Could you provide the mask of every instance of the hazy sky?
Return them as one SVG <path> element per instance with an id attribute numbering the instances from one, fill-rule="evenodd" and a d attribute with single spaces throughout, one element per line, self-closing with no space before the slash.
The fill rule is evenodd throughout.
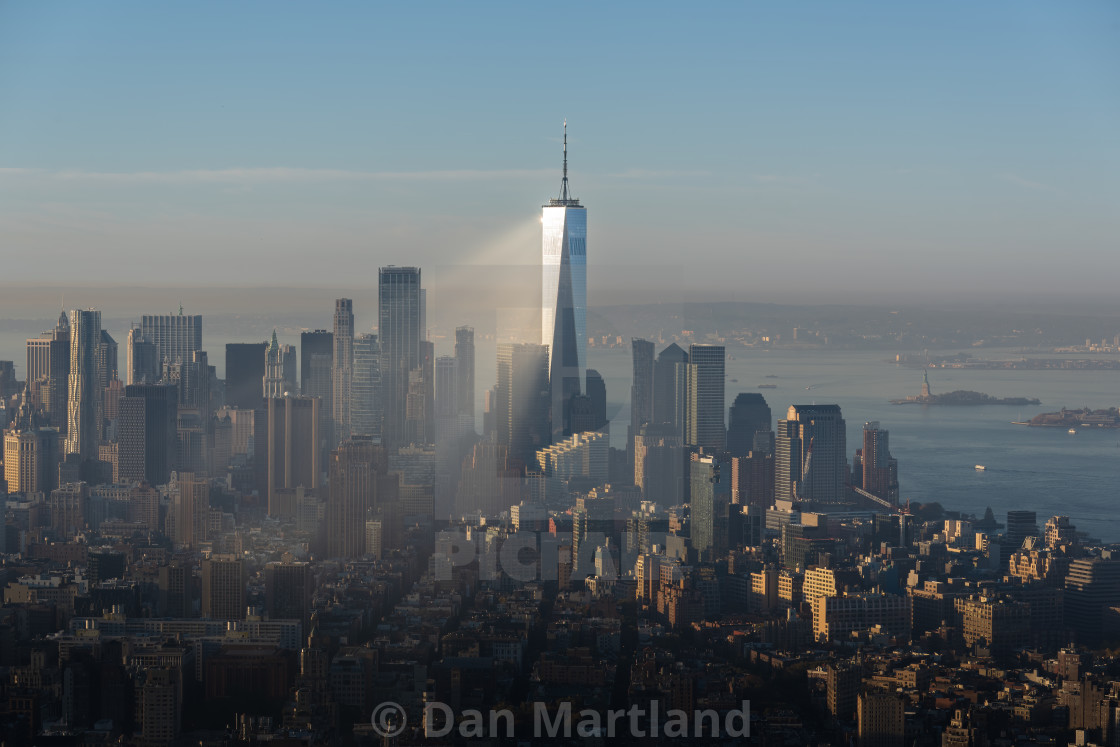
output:
<path id="1" fill-rule="evenodd" d="M 862 303 L 888 288 L 1111 293 L 1120 267 L 1120 4 L 1105 1 L 722 3 L 165 3 L 0 1 L 0 284 L 188 284 L 374 286 L 379 264 L 417 264 L 451 278 L 458 265 L 536 264 L 539 260 L 539 206 L 559 189 L 561 121 L 568 118 L 572 191 L 589 207 L 590 301 L 604 304 L 637 262 L 649 265 L 642 275 L 734 297 L 774 300 L 821 288 Z"/>

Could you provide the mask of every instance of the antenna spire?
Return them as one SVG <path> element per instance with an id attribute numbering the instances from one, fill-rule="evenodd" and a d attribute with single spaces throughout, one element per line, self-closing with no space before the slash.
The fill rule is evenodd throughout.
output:
<path id="1" fill-rule="evenodd" d="M 566 117 L 563 123 L 563 166 L 562 187 L 560 200 L 565 203 L 571 199 L 568 183 L 567 152 Z"/>

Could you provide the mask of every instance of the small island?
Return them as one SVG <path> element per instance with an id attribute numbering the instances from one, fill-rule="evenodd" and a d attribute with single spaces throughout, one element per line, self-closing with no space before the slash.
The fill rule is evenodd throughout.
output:
<path id="1" fill-rule="evenodd" d="M 1032 398 L 1016 397 L 997 398 L 990 395 L 978 392 L 965 390 L 958 390 L 943 394 L 933 394 L 930 389 L 928 377 L 928 372 L 924 372 L 921 394 L 900 399 L 889 400 L 891 404 L 899 405 L 908 404 L 962 406 L 1007 405 L 1019 406 L 1040 404 L 1040 400 Z"/>
<path id="2" fill-rule="evenodd" d="M 1072 410 L 1064 408 L 1058 412 L 1040 414 L 1027 421 L 1018 424 L 1034 427 L 1087 428 L 1120 428 L 1120 410 L 1113 408 L 1095 410 L 1088 408 Z"/>

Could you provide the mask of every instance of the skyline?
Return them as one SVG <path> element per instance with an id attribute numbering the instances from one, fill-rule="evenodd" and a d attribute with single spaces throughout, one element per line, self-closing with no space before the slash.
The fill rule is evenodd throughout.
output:
<path id="1" fill-rule="evenodd" d="M 1052 6 L 1007 3 L 904 8 L 881 2 L 799 8 L 744 6 L 684 17 L 656 5 L 640 17 L 625 8 L 594 9 L 590 24 L 535 8 L 445 9 L 434 24 L 412 9 L 345 6 L 332 17 L 297 8 L 192 6 L 191 11 L 129 4 L 5 6 L 0 17 L 0 93 L 12 106 L 0 123 L 0 223 L 8 255 L 7 284 L 150 283 L 152 251 L 159 253 L 162 280 L 183 284 L 337 285 L 341 265 L 349 279 L 391 263 L 436 267 L 526 267 L 536 263 L 536 208 L 554 189 L 563 118 L 573 123 L 573 174 L 583 199 L 595 205 L 593 275 L 643 264 L 641 285 L 665 287 L 696 261 L 750 263 L 750 272 L 710 278 L 711 293 L 779 300 L 775 280 L 796 274 L 799 289 L 840 299 L 875 291 L 902 298 L 943 291 L 980 297 L 1028 291 L 1105 297 L 1118 262 L 1111 250 L 1120 222 L 1111 212 L 1120 158 L 1108 125 L 1120 118 L 1116 78 L 1120 9 L 1104 3 Z M 547 55 L 566 39 L 577 40 L 559 68 Z"/>

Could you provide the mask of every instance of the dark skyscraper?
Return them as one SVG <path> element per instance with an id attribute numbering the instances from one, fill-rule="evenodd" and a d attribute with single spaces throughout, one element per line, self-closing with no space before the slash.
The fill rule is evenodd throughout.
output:
<path id="1" fill-rule="evenodd" d="M 311 491 L 318 487 L 319 467 L 320 463 L 318 429 L 320 401 L 316 398 L 299 396 L 266 398 L 268 431 L 267 442 L 268 477 L 268 511 L 270 516 L 290 519 L 294 517 L 296 507 L 281 497 L 281 489 L 304 488 Z"/>
<path id="2" fill-rule="evenodd" d="M 263 380 L 265 375 L 267 343 L 260 343 L 227 343 L 226 348 L 226 406 L 249 410 L 263 409 Z"/>
<path id="3" fill-rule="evenodd" d="M 313 380 L 312 356 L 318 354 L 322 355 L 333 356 L 333 333 L 326 330 L 302 331 L 300 341 L 300 375 L 301 393 L 305 395 L 320 396 L 314 393 L 320 391 L 322 387 L 317 385 Z M 325 386 L 329 389 L 329 381 Z"/>
<path id="4" fill-rule="evenodd" d="M 867 422 L 863 432 L 863 446 L 861 452 L 861 470 L 860 481 L 862 489 L 876 496 L 897 504 L 899 496 L 897 461 L 891 456 L 889 449 L 889 431 L 879 429 L 879 422 Z"/>
<path id="5" fill-rule="evenodd" d="M 727 435 L 727 449 L 733 457 L 744 456 L 754 448 L 754 437 L 756 432 L 769 432 L 772 428 L 772 416 L 770 408 L 761 394 L 755 393 L 739 393 L 729 411 Z"/>
<path id="6" fill-rule="evenodd" d="M 365 526 L 370 510 L 377 507 L 379 494 L 387 468 L 385 450 L 367 437 L 358 436 L 345 441 L 331 454 L 329 473 L 329 498 L 327 506 L 327 553 L 330 558 L 357 558 L 365 553 Z"/>
<path id="7" fill-rule="evenodd" d="M 474 331 L 473 327 L 463 326 L 455 329 L 455 339 L 454 356 L 457 362 L 458 389 L 457 398 L 459 412 L 469 424 L 470 431 L 475 429 L 475 352 Z"/>
<path id="8" fill-rule="evenodd" d="M 641 339 L 635 338 L 631 341 L 632 355 L 631 417 L 628 433 L 627 446 L 629 461 L 633 465 L 634 440 L 640 432 L 641 426 L 654 421 L 654 343 Z"/>
<path id="9" fill-rule="evenodd" d="M 332 385 L 332 418 L 334 439 L 341 440 L 348 438 L 351 434 L 350 422 L 351 416 L 351 392 L 353 376 L 353 358 L 354 320 L 351 299 L 337 299 L 334 315 Z"/>
<path id="10" fill-rule="evenodd" d="M 353 377 L 351 392 L 351 429 L 354 435 L 367 435 L 380 439 L 382 424 L 382 404 L 380 347 L 378 336 L 373 334 L 361 334 L 354 339 L 354 354 Z"/>
<path id="11" fill-rule="evenodd" d="M 422 329 L 421 272 L 419 268 L 390 266 L 379 269 L 379 334 L 381 346 L 383 409 L 384 422 L 383 441 L 390 449 L 403 445 L 407 439 L 405 423 L 409 390 L 409 375 L 421 362 L 420 341 L 425 338 Z"/>
<path id="12" fill-rule="evenodd" d="M 178 393 L 174 385 L 135 384 L 127 385 L 119 403 L 118 463 L 119 481 L 127 483 L 146 481 L 154 486 L 166 484 L 175 461 L 177 447 Z"/>
<path id="13" fill-rule="evenodd" d="M 665 348 L 658 356 L 654 368 L 653 422 L 659 424 L 667 423 L 672 425 L 683 435 L 683 423 L 679 419 L 678 389 L 679 366 L 688 362 L 688 355 L 684 350 L 674 343 Z"/>
<path id="14" fill-rule="evenodd" d="M 694 344 L 689 348 L 689 379 L 687 383 L 685 436 L 686 444 L 719 451 L 725 449 L 726 433 L 724 418 L 725 408 L 725 347 L 718 345 Z"/>

